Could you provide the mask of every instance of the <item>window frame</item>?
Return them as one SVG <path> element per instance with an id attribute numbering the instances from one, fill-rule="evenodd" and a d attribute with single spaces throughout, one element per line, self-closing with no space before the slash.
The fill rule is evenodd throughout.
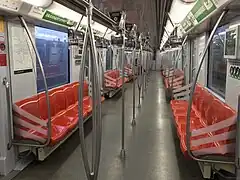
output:
<path id="1" fill-rule="evenodd" d="M 220 99 L 224 101 L 225 101 L 226 95 L 226 83 L 227 79 L 226 77 L 225 84 L 225 91 L 224 93 L 219 90 L 216 88 L 210 85 L 210 82 L 212 81 L 212 74 L 210 72 L 211 69 L 213 68 L 210 59 L 211 61 L 211 56 L 212 40 L 211 43 L 208 48 L 207 55 L 207 79 L 206 77 L 207 81 L 207 86 L 205 87 L 216 96 Z M 225 24 L 220 24 L 222 25 L 217 28 L 221 28 L 221 27 L 229 25 L 229 23 L 223 23 Z M 208 30 L 207 36 L 208 34 L 208 39 L 211 33 L 211 29 L 209 32 Z M 226 74 L 227 72 L 227 63 L 226 65 Z M 223 50 L 224 52 L 224 48 L 223 46 Z M 209 80 L 211 79 L 211 81 Z"/>
<path id="2" fill-rule="evenodd" d="M 71 69 L 70 65 L 71 66 L 70 62 L 71 58 L 71 54 L 70 51 L 69 46 L 68 44 L 67 64 L 68 66 L 67 71 L 68 69 L 67 76 L 67 82 L 65 83 L 63 83 L 56 85 L 49 87 L 51 86 L 48 86 L 48 90 L 49 90 L 62 86 L 66 84 L 69 84 L 71 80 Z M 60 26 L 58 26 L 47 24 L 38 24 L 34 25 L 34 29 L 36 29 L 36 27 L 38 27 L 60 32 L 67 33 L 67 36 L 69 40 L 69 36 L 68 29 Z M 45 88 L 39 90 L 38 88 L 37 77 L 37 62 L 36 65 L 36 81 L 37 89 L 37 93 L 40 93 L 45 91 Z M 36 34 L 34 37 L 35 42 L 36 44 Z M 46 79 L 47 81 L 47 76 Z"/>

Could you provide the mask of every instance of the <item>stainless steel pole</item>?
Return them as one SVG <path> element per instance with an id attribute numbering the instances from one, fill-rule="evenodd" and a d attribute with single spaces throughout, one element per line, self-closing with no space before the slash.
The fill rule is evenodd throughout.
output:
<path id="1" fill-rule="evenodd" d="M 92 10 L 93 6 L 90 0 L 89 1 L 89 5 L 87 10 L 87 14 L 88 24 L 85 35 L 83 47 L 83 54 L 80 69 L 79 79 L 80 83 L 79 92 L 79 130 L 81 150 L 82 156 L 87 178 L 89 180 L 97 180 L 99 168 L 101 151 L 101 142 L 102 130 L 101 107 L 101 98 L 99 78 L 99 70 L 97 56 L 97 52 L 93 33 L 91 25 L 92 17 Z M 91 69 L 92 91 L 92 97 L 93 115 L 92 122 L 93 120 L 93 125 L 92 154 L 92 165 L 90 170 L 90 167 L 85 143 L 84 134 L 83 109 L 83 98 L 84 76 L 84 70 L 86 59 L 88 40 L 90 41 L 90 54 L 91 52 L 90 61 Z"/>
<path id="2" fill-rule="evenodd" d="M 238 104 L 237 119 L 237 128 L 236 135 L 237 133 L 236 138 L 236 155 L 235 153 L 236 159 L 235 157 L 236 170 L 235 175 L 236 173 L 236 180 L 240 180 L 240 126 L 239 122 L 240 118 L 240 94 L 238 97 Z"/>
<path id="3" fill-rule="evenodd" d="M 83 46 L 82 60 L 81 62 L 79 74 L 79 97 L 78 106 L 79 114 L 78 112 L 79 122 L 79 130 L 80 144 L 83 161 L 86 174 L 88 180 L 91 180 L 91 172 L 88 159 L 88 154 L 86 149 L 84 133 L 84 128 L 83 109 L 83 96 L 84 78 L 84 70 L 86 62 L 86 55 L 88 52 L 87 48 L 88 44 L 88 38 L 89 40 L 88 33 L 88 28 L 87 26 L 85 33 L 84 41 Z"/>
<path id="4" fill-rule="evenodd" d="M 7 107 L 7 116 L 8 120 L 9 136 L 9 141 L 7 145 L 7 149 L 10 150 L 13 144 L 13 138 L 14 140 L 13 132 L 14 130 L 13 129 L 12 116 L 11 118 L 12 111 L 12 107 L 10 101 L 11 103 L 11 95 L 10 88 L 10 84 L 7 79 L 8 78 L 4 77 L 2 82 L 5 87 L 6 91 L 6 95 Z"/>
<path id="5" fill-rule="evenodd" d="M 141 61 L 142 59 L 141 63 L 141 67 L 142 71 L 141 69 L 141 74 L 142 88 L 142 92 L 141 90 L 142 94 L 142 96 L 141 94 L 142 99 L 144 99 L 144 95 L 145 85 L 144 86 L 145 80 L 144 81 L 145 77 L 144 73 L 145 75 L 144 70 L 144 61 L 145 57 L 144 54 L 145 56 L 144 51 L 142 51 L 142 57 Z"/>
<path id="6" fill-rule="evenodd" d="M 141 90 L 140 79 L 141 81 L 140 76 L 140 70 L 141 72 L 140 67 L 141 69 L 140 64 L 140 48 L 139 50 L 139 54 L 137 64 L 137 76 L 138 90 L 138 108 L 142 107 L 141 106 Z"/>
<path id="7" fill-rule="evenodd" d="M 94 138 L 96 142 L 95 162 L 94 167 L 94 176 L 93 180 L 97 180 L 99 169 L 101 154 L 101 150 L 102 130 L 102 126 L 101 107 L 101 97 L 100 82 L 99 69 L 97 57 L 97 51 L 95 43 L 94 34 L 91 25 L 92 17 L 91 18 L 89 16 L 89 22 L 88 24 L 89 28 L 89 32 L 90 42 L 92 54 L 92 59 L 94 67 L 93 68 L 92 75 L 94 78 L 94 82 L 92 86 L 93 90 L 94 90 L 93 102 L 93 106 L 95 110 L 95 118 L 92 119 L 96 121 L 92 124 L 96 126 L 96 137 Z M 93 6 L 90 2 L 91 6 L 89 7 L 88 14 L 92 16 L 92 11 Z"/>
<path id="8" fill-rule="evenodd" d="M 141 106 L 141 98 L 142 84 L 142 69 L 141 65 L 142 59 L 142 46 L 140 41 L 139 59 L 138 64 L 138 88 L 139 92 L 138 101 L 139 105 L 138 103 L 138 108 L 142 107 Z"/>
<path id="9" fill-rule="evenodd" d="M 123 42 L 121 50 L 121 54 L 122 68 L 122 140 L 121 157 L 124 158 L 125 158 L 126 153 L 125 150 L 125 81 L 124 83 L 125 79 L 125 47 L 125 25 L 126 15 L 124 11 L 122 14 L 122 19 L 120 23 L 121 29 L 122 27 L 122 34 Z"/>
<path id="10" fill-rule="evenodd" d="M 136 40 L 135 43 L 135 47 L 134 47 L 132 56 L 133 58 L 132 66 L 133 82 L 133 115 L 132 124 L 131 122 L 132 126 L 135 126 L 136 124 L 135 113 L 136 115 L 135 111 L 136 111 L 135 107 L 136 109 L 135 105 L 136 107 L 135 103 L 136 105 L 135 101 L 136 97 L 135 99 L 136 93 L 136 88 L 135 73 L 135 61 L 136 55 L 135 57 L 136 49 Z"/>

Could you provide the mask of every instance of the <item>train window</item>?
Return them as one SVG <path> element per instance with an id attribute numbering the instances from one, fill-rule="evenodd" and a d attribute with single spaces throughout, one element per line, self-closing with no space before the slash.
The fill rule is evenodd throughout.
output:
<path id="1" fill-rule="evenodd" d="M 51 88 L 59 86 L 65 84 L 69 82 L 69 66 L 68 43 L 68 35 L 66 32 L 62 32 L 45 28 L 36 26 L 35 29 L 36 45 L 42 61 L 47 81 L 48 87 Z M 39 64 L 37 62 L 37 88 L 38 92 L 40 92 L 44 90 L 44 86 L 43 77 L 40 70 Z"/>
<path id="2" fill-rule="evenodd" d="M 227 26 L 223 26 L 218 28 L 211 43 L 209 53 L 209 57 L 208 76 L 208 87 L 216 93 L 223 97 L 225 96 L 226 80 L 227 62 L 225 58 L 224 60 L 224 41 L 226 29 L 229 27 Z"/>

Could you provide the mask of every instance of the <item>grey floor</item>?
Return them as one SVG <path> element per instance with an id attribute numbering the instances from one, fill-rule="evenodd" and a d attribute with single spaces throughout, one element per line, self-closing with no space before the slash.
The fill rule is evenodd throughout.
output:
<path id="1" fill-rule="evenodd" d="M 137 126 L 131 128 L 132 110 L 132 85 L 128 83 L 126 93 L 126 125 L 125 129 L 126 145 L 126 159 L 122 161 L 119 156 L 121 147 L 121 97 L 116 97 L 111 100 L 105 101 L 103 106 L 103 134 L 102 155 L 99 174 L 99 180 L 161 180 L 201 180 L 201 174 L 198 165 L 193 161 L 185 159 L 181 153 L 178 141 L 172 121 L 171 110 L 165 100 L 165 94 L 162 82 L 159 73 L 152 73 L 147 91 L 143 100 L 141 109 L 137 113 Z M 55 152 L 44 162 L 34 162 L 26 169 L 15 178 L 15 180 L 84 180 L 86 179 L 83 167 L 79 145 L 78 133 L 76 133 L 62 146 Z M 86 138 L 87 143 L 87 147 L 91 152 L 91 132 Z"/>

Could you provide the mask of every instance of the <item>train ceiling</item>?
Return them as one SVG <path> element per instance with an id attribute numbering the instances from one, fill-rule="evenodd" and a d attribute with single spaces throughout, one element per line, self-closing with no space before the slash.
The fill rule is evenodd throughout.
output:
<path id="1" fill-rule="evenodd" d="M 132 23 L 135 23 L 138 27 L 139 32 L 148 33 L 149 31 L 151 38 L 150 37 L 151 42 L 151 45 L 155 47 L 159 47 L 160 44 L 160 40 L 163 35 L 163 27 L 165 26 L 167 19 L 166 13 L 170 10 L 172 2 L 172 0 L 93 0 L 94 5 L 102 11 L 106 13 L 112 11 L 125 10 L 127 13 L 127 20 Z"/>
<path id="2" fill-rule="evenodd" d="M 160 46 L 160 41 L 162 38 L 164 32 L 164 28 L 168 19 L 167 14 L 169 12 L 173 0 L 92 0 L 94 6 L 106 14 L 111 11 L 118 11 L 125 10 L 127 13 L 127 20 L 131 23 L 135 23 L 138 27 L 139 32 L 142 32 L 146 34 L 149 32 L 150 34 L 150 38 L 151 46 L 159 48 Z M 83 13 L 85 11 L 81 5 L 81 0 L 54 0 L 56 1 L 76 11 L 76 12 Z M 100 22 L 107 26 L 108 23 L 106 22 Z"/>

